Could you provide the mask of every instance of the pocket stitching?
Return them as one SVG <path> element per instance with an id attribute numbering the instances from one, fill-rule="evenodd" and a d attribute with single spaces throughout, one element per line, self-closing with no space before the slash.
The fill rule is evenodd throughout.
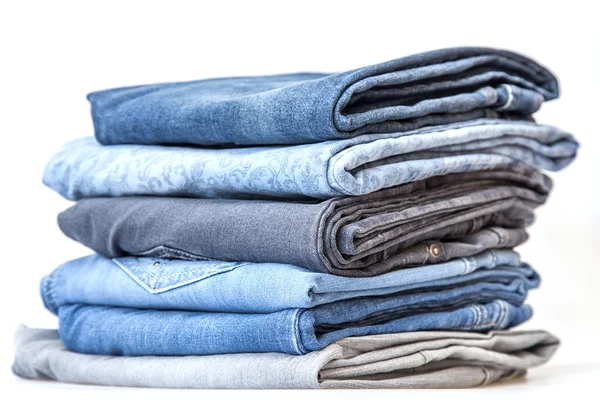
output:
<path id="1" fill-rule="evenodd" d="M 250 263 L 241 263 L 218 271 L 216 268 L 211 268 L 205 275 L 198 277 L 194 277 L 190 279 L 159 288 L 155 288 L 161 277 L 171 277 L 181 275 L 188 273 L 201 271 L 203 269 L 198 269 L 165 275 L 156 275 L 141 264 L 138 258 L 134 258 L 137 266 L 150 275 L 156 280 L 155 284 L 151 285 L 144 281 L 127 266 L 121 262 L 118 258 L 113 258 L 112 261 L 129 276 L 142 287 L 152 294 L 156 294 L 160 293 L 206 279 L 221 273 L 229 272 L 240 267 L 252 264 Z"/>
<path id="2" fill-rule="evenodd" d="M 170 246 L 164 245 L 160 245 L 141 252 L 136 252 L 135 256 L 163 258 L 169 258 L 170 255 L 174 254 L 178 257 L 183 260 L 192 261 L 219 261 L 219 260 L 190 252 L 174 248 Z"/>

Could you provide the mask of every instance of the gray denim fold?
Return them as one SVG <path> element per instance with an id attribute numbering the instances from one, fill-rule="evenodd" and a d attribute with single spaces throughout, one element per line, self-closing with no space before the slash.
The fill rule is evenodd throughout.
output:
<path id="1" fill-rule="evenodd" d="M 344 276 L 374 276 L 399 267 L 443 262 L 458 257 L 468 257 L 491 248 L 513 248 L 528 239 L 523 229 L 533 221 L 533 209 L 544 203 L 551 188 L 551 178 L 525 166 L 511 166 L 486 171 L 461 173 L 435 177 L 358 197 L 343 197 L 317 202 L 286 202 L 282 201 L 139 197 L 97 198 L 82 200 L 59 215 L 59 225 L 65 234 L 107 257 L 134 255 L 161 258 L 285 263 Z"/>
<path id="2" fill-rule="evenodd" d="M 251 353 L 177 357 L 157 356 L 130 357 L 120 356 L 100 356 L 75 353 L 64 348 L 55 330 L 33 329 L 21 325 L 16 334 L 15 360 L 12 369 L 15 374 L 25 379 L 48 379 L 71 383 L 103 385 L 172 388 L 255 388 L 259 389 L 296 388 L 458 388 L 484 385 L 521 376 L 530 368 L 546 363 L 558 348 L 559 339 L 544 331 L 498 331 L 485 334 L 465 332 L 437 332 L 429 331 L 347 338 L 339 341 L 322 350 L 299 356 L 276 353 Z"/>

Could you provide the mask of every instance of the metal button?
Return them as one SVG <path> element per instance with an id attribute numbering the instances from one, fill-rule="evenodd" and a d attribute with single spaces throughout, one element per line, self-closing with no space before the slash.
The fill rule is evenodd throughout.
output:
<path id="1" fill-rule="evenodd" d="M 160 267 L 161 262 L 160 264 L 160 262 L 156 262 L 152 265 L 156 268 Z"/>
<path id="2" fill-rule="evenodd" d="M 429 247 L 429 251 L 432 257 L 437 258 L 439 258 L 441 255 L 441 250 L 439 246 L 435 244 L 431 244 Z"/>

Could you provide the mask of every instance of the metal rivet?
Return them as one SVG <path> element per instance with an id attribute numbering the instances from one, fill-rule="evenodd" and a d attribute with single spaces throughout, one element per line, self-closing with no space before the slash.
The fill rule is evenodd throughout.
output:
<path id="1" fill-rule="evenodd" d="M 161 262 L 160 264 L 160 262 L 156 262 L 152 265 L 156 268 L 160 267 Z"/>
<path id="2" fill-rule="evenodd" d="M 429 247 L 429 251 L 433 258 L 439 258 L 441 255 L 441 250 L 439 246 L 435 244 L 431 244 Z"/>

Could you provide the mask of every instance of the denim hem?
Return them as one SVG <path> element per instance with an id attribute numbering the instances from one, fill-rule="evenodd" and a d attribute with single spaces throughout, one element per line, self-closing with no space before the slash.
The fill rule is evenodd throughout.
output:
<path id="1" fill-rule="evenodd" d="M 305 354 L 309 352 L 304 345 L 302 341 L 301 328 L 300 326 L 301 316 L 304 311 L 302 308 L 295 310 L 292 318 L 293 330 L 293 335 L 292 342 L 294 346 L 296 353 L 300 355 Z"/>
<path id="2" fill-rule="evenodd" d="M 57 292 L 56 287 L 56 275 L 60 272 L 61 267 L 59 267 L 49 275 L 44 276 L 40 282 L 40 293 L 44 306 L 51 312 L 56 315 L 58 315 L 59 303 L 55 297 Z"/>

